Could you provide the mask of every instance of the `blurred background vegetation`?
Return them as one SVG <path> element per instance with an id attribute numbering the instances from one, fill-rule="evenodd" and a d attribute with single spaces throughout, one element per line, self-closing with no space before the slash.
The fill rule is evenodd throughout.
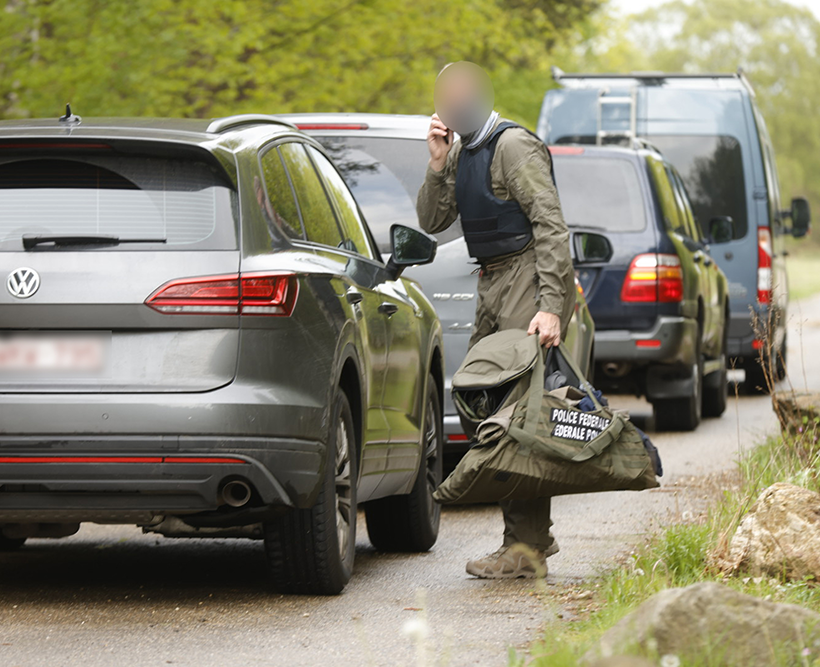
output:
<path id="1" fill-rule="evenodd" d="M 734 71 L 741 65 L 755 89 L 775 144 L 784 200 L 794 195 L 808 196 L 815 212 L 820 212 L 820 69 L 820 23 L 811 12 L 779 0 L 674 0 L 636 15 L 622 17 L 603 0 L 235 0 L 225 2 L 190 0 L 4 0 L 0 17 L 0 118 L 58 117 L 69 100 L 78 114 L 90 116 L 122 115 L 208 117 L 244 112 L 363 111 L 430 114 L 434 77 L 445 63 L 463 58 L 481 64 L 493 74 L 499 111 L 534 128 L 544 91 L 553 85 L 549 66 L 556 65 L 567 71 L 629 72 L 639 70 L 699 72 Z"/>

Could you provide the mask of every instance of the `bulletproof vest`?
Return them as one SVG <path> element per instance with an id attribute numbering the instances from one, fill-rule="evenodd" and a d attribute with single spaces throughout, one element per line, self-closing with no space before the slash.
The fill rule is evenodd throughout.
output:
<path id="1" fill-rule="evenodd" d="M 522 251 L 532 239 L 532 225 L 517 201 L 500 199 L 494 195 L 490 169 L 499 137 L 507 129 L 520 126 L 511 122 L 502 122 L 482 145 L 472 150 L 463 148 L 459 157 L 455 188 L 456 201 L 469 254 L 474 258 L 487 259 Z"/>

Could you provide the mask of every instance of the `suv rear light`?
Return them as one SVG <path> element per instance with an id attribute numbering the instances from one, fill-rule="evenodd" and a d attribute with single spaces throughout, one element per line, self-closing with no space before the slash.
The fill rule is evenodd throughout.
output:
<path id="1" fill-rule="evenodd" d="M 656 302 L 667 303 L 680 302 L 683 297 L 683 278 L 679 256 L 672 254 L 659 254 L 649 253 L 636 256 L 632 261 L 623 284 L 621 295 L 622 301 L 634 303 L 641 302 Z"/>
<path id="2" fill-rule="evenodd" d="M 165 284 L 146 299 L 145 304 L 161 313 L 173 314 L 272 316 L 290 316 L 294 308 L 298 292 L 298 280 L 294 274 L 254 273 L 252 274 L 213 276 L 175 280 Z"/>
<path id="3" fill-rule="evenodd" d="M 757 281 L 757 301 L 762 304 L 767 304 L 771 302 L 772 280 L 772 247 L 770 229 L 763 227 L 758 228 L 758 258 Z"/>

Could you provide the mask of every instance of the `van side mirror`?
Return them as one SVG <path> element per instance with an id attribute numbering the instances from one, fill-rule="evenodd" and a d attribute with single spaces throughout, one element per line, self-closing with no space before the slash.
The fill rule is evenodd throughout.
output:
<path id="1" fill-rule="evenodd" d="M 575 232 L 572 238 L 574 254 L 575 259 L 574 264 L 600 263 L 609 261 L 613 254 L 613 248 L 608 238 L 604 235 L 590 232 Z"/>
<path id="2" fill-rule="evenodd" d="M 710 220 L 709 227 L 709 238 L 711 243 L 716 244 L 726 243 L 732 240 L 735 234 L 735 225 L 733 219 L 729 216 L 718 216 Z"/>
<path id="3" fill-rule="evenodd" d="M 793 237 L 798 238 L 804 237 L 809 232 L 811 219 L 810 208 L 808 200 L 802 197 L 792 198 L 791 209 L 789 216 L 792 221 L 792 225 L 790 231 Z"/>
<path id="4" fill-rule="evenodd" d="M 391 256 L 388 262 L 388 268 L 393 279 L 397 279 L 405 267 L 414 265 L 427 264 L 434 260 L 437 248 L 437 240 L 432 236 L 418 229 L 398 224 L 393 224 L 390 231 L 391 245 Z"/>

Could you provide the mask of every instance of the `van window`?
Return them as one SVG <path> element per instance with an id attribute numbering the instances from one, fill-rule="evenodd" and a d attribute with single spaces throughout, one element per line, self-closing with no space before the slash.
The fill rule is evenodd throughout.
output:
<path id="1" fill-rule="evenodd" d="M 741 147 L 737 139 L 731 136 L 693 135 L 651 135 L 650 140 L 676 168 L 683 180 L 695 214 L 702 225 L 707 226 L 712 218 L 720 216 L 731 216 L 735 223 L 735 238 L 743 238 L 747 232 L 747 207 Z"/>
<path id="2" fill-rule="evenodd" d="M 24 234 L 63 235 L 99 235 L 116 236 L 122 239 L 166 239 L 165 243 L 106 247 L 104 251 L 194 249 L 236 249 L 236 237 L 233 207 L 234 191 L 213 166 L 196 160 L 120 155 L 91 156 L 78 154 L 55 157 L 13 159 L 0 163 L 0 244 L 17 250 Z"/>
<path id="3" fill-rule="evenodd" d="M 642 190 L 635 164 L 629 159 L 615 158 L 564 156 L 554 156 L 554 171 L 563 215 L 567 225 L 599 228 L 614 232 L 641 232 L 646 226 L 646 220 Z"/>

